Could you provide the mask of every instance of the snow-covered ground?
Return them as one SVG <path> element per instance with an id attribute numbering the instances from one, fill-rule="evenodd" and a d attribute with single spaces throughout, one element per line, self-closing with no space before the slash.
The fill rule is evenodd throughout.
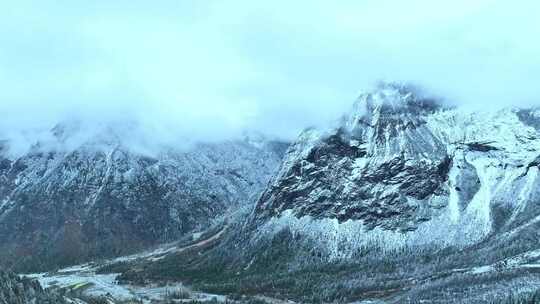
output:
<path id="1" fill-rule="evenodd" d="M 135 300 L 140 300 L 144 303 L 151 303 L 152 300 L 162 300 L 171 295 L 180 294 L 185 294 L 189 295 L 189 299 L 195 299 L 203 301 L 209 301 L 215 299 L 221 302 L 225 301 L 227 297 L 203 293 L 193 292 L 181 284 L 183 283 L 170 284 L 162 286 L 154 285 L 141 286 L 131 285 L 122 285 L 117 282 L 117 278 L 118 274 L 96 274 L 94 271 L 84 267 L 79 267 L 77 271 L 65 271 L 68 269 L 64 269 L 56 273 L 45 273 L 25 275 L 24 276 L 37 279 L 44 288 L 59 288 L 68 289 L 73 291 L 80 290 L 81 293 L 87 296 L 96 297 L 104 296 L 114 301 Z M 70 267 L 71 270 L 77 267 Z"/>
<path id="2" fill-rule="evenodd" d="M 531 251 L 506 259 L 491 265 L 486 265 L 472 268 L 468 273 L 473 274 L 479 274 L 484 273 L 504 270 L 511 269 L 539 268 L 540 268 L 540 249 L 535 250 Z"/>
<path id="3" fill-rule="evenodd" d="M 80 292 L 87 296 L 95 297 L 106 296 L 111 299 L 120 301 L 127 300 L 141 300 L 145 303 L 149 303 L 153 300 L 164 300 L 167 296 L 181 293 L 188 294 L 191 299 L 196 299 L 202 301 L 209 301 L 215 299 L 221 302 L 225 301 L 226 297 L 222 296 L 196 292 L 191 291 L 180 282 L 163 286 L 154 285 L 140 286 L 119 284 L 117 278 L 120 274 L 115 273 L 109 274 L 97 274 L 99 268 L 105 265 L 110 265 L 122 262 L 129 262 L 139 260 L 155 261 L 163 258 L 169 254 L 180 252 L 205 245 L 220 238 L 228 227 L 224 227 L 213 235 L 190 245 L 185 246 L 181 246 L 177 244 L 166 244 L 156 249 L 140 253 L 108 260 L 98 263 L 89 263 L 67 267 L 51 273 L 25 274 L 26 277 L 37 279 L 44 288 L 56 288 L 67 289 Z"/>

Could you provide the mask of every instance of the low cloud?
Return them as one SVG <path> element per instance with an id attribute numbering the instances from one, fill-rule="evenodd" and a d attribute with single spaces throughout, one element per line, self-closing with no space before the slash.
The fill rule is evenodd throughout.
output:
<path id="1" fill-rule="evenodd" d="M 454 103 L 474 108 L 536 105 L 540 103 L 540 41 L 540 22 L 536 15 L 540 8 L 538 1 L 455 1 L 442 3 L 438 1 L 272 1 L 161 1 L 157 3 L 138 1 L 93 1 L 86 3 L 23 0 L 0 7 L 0 135 L 18 143 L 18 150 L 22 150 L 59 122 L 69 120 L 82 120 L 89 130 L 94 125 L 132 123 L 139 125 L 140 134 L 161 143 L 178 144 L 203 140 L 212 141 L 238 137 L 244 130 L 255 130 L 282 138 L 293 138 L 305 127 L 330 122 L 348 109 L 358 94 L 382 79 L 416 83 Z"/>

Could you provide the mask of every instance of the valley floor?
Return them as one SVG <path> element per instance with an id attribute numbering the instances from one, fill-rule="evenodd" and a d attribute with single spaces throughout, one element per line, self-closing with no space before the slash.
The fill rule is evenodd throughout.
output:
<path id="1" fill-rule="evenodd" d="M 448 297 L 455 297 L 455 303 L 539 303 L 540 299 L 536 297 L 540 288 L 540 249 L 530 251 L 505 259 L 493 264 L 480 265 L 473 267 L 447 270 L 424 277 L 412 277 L 406 281 L 409 287 L 393 290 L 381 289 L 379 299 L 371 293 L 373 299 L 353 302 L 357 304 L 406 303 L 448 303 Z M 237 297 L 194 291 L 180 282 L 150 283 L 142 285 L 130 284 L 117 280 L 121 273 L 99 273 L 102 267 L 119 263 L 139 261 L 158 261 L 169 254 L 205 245 L 220 238 L 226 228 L 224 227 L 211 236 L 190 245 L 181 247 L 171 244 L 149 251 L 138 254 L 95 263 L 91 263 L 64 268 L 54 272 L 24 275 L 28 277 L 37 279 L 44 288 L 65 290 L 74 303 L 91 303 L 87 299 L 103 299 L 107 304 L 124 303 L 262 303 L 277 304 L 296 303 L 290 300 L 284 300 L 266 296 L 252 296 L 248 302 L 239 301 Z M 525 293 L 528 300 L 512 300 L 522 298 Z M 500 302 L 488 299 L 501 299 Z M 478 297 L 473 296 L 476 289 Z M 470 291 L 464 294 L 464 288 Z M 467 294 L 467 299 L 461 297 Z"/>
<path id="2" fill-rule="evenodd" d="M 388 257 L 388 265 L 358 261 L 348 264 L 323 266 L 284 272 L 270 265 L 266 269 L 238 274 L 204 267 L 186 268 L 184 264 L 198 263 L 210 252 L 223 250 L 219 247 L 233 227 L 223 224 L 178 242 L 163 245 L 154 249 L 132 255 L 67 267 L 52 272 L 23 275 L 38 280 L 44 288 L 62 290 L 74 304 L 167 303 L 233 303 L 274 304 L 297 303 L 343 303 L 366 304 L 399 303 L 476 303 L 496 304 L 540 303 L 540 249 L 535 242 L 518 245 L 510 250 L 508 243 L 468 249 L 462 252 L 453 251 L 423 254 L 402 253 L 394 257 Z M 499 258 L 486 256 L 495 248 L 502 252 Z M 287 252 L 277 251 L 275 258 L 283 257 Z M 161 271 L 170 267 L 176 268 L 166 274 Z M 286 264 L 283 260 L 275 260 L 275 265 Z M 192 287 L 193 279 L 197 282 Z"/>
<path id="3" fill-rule="evenodd" d="M 73 297 L 104 298 L 113 303 L 124 301 L 138 301 L 145 304 L 168 300 L 176 298 L 180 302 L 198 301 L 203 302 L 225 302 L 227 297 L 218 295 L 192 291 L 181 283 L 158 284 L 150 284 L 142 286 L 127 284 L 121 284 L 117 279 L 120 273 L 99 274 L 99 269 L 104 266 L 140 260 L 157 261 L 165 256 L 204 246 L 219 239 L 226 230 L 228 226 L 223 226 L 213 234 L 205 237 L 197 234 L 193 238 L 203 238 L 191 244 L 182 246 L 178 244 L 167 244 L 153 250 L 100 262 L 83 264 L 64 268 L 54 272 L 22 275 L 26 277 L 37 279 L 43 287 L 47 289 L 52 288 L 65 290 L 74 295 Z"/>

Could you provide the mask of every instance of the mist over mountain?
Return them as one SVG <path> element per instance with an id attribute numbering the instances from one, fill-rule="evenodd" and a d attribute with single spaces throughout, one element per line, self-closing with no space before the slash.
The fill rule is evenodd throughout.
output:
<path id="1" fill-rule="evenodd" d="M 208 303 L 241 304 L 324 303 L 375 304 L 395 303 L 540 304 L 540 39 L 540 1 L 461 0 L 451 1 L 410 0 L 186 1 L 48 1 L 22 0 L 0 3 L 0 304 L 123 304 Z"/>
<path id="2" fill-rule="evenodd" d="M 59 122 L 75 118 L 82 121 L 91 129 L 100 124 L 134 122 L 140 126 L 140 132 L 157 142 L 178 145 L 188 141 L 215 141 L 236 138 L 245 130 L 255 130 L 271 136 L 292 140 L 307 126 L 326 124 L 345 112 L 353 98 L 380 79 L 417 83 L 451 103 L 474 108 L 491 108 L 538 105 L 540 65 L 538 36 L 540 29 L 535 13 L 540 7 L 537 1 L 520 1 L 513 3 L 490 0 L 437 3 L 421 0 L 403 2 L 393 1 L 307 1 L 259 3 L 238 0 L 225 3 L 210 1 L 189 4 L 166 1 L 158 4 L 122 1 L 94 1 L 85 4 L 25 1 L 12 5 L 4 2 L 0 10 L 0 41 L 3 45 L 0 64 L 0 136 L 18 142 L 21 150 L 26 150 L 39 132 L 46 132 Z"/>

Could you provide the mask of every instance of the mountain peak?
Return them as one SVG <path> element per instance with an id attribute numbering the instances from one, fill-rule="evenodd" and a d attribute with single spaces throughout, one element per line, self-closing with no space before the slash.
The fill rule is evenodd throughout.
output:
<path id="1" fill-rule="evenodd" d="M 380 83 L 373 91 L 362 94 L 356 101 L 351 112 L 344 119 L 344 129 L 351 134 L 364 137 L 377 137 L 383 142 L 386 137 L 399 134 L 399 130 L 415 129 L 419 126 L 424 124 L 424 117 L 432 113 L 444 108 L 437 99 L 429 97 L 418 88 L 407 84 L 391 82 L 391 83 Z"/>
<path id="2" fill-rule="evenodd" d="M 419 88 L 412 85 L 401 83 L 391 82 L 389 83 L 380 83 L 373 91 L 362 94 L 357 100 L 354 106 L 356 113 L 371 115 L 378 114 L 420 114 L 431 113 L 443 107 L 435 98 L 429 97 Z"/>

